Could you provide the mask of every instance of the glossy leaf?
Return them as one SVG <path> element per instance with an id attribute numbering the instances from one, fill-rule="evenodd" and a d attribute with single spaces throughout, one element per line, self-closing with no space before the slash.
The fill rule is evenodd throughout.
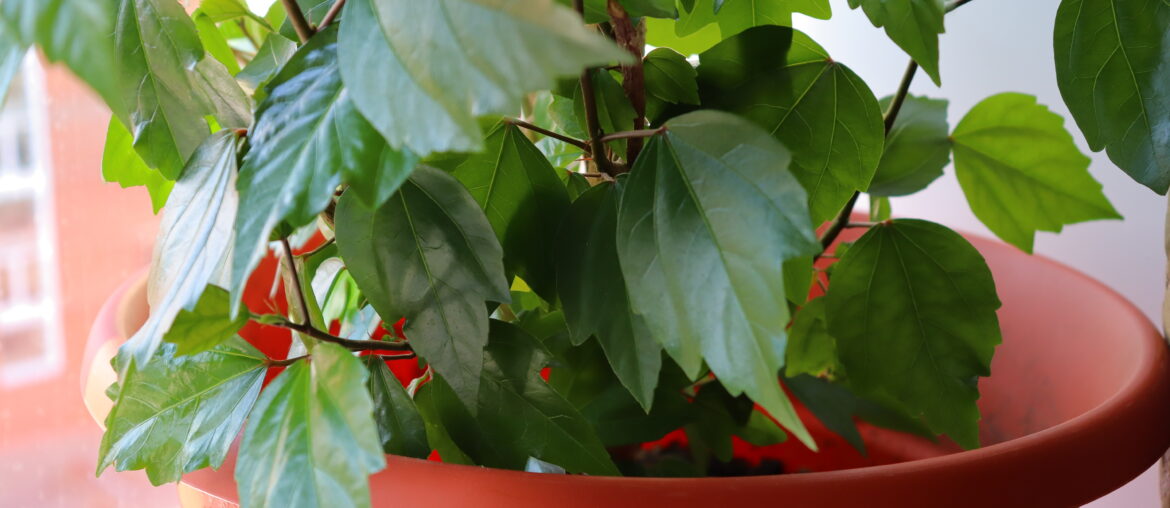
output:
<path id="1" fill-rule="evenodd" d="M 620 266 L 613 261 L 618 257 L 616 241 L 619 191 L 611 184 L 600 184 L 586 192 L 574 202 L 564 220 L 557 241 L 557 275 L 559 294 L 572 342 L 578 346 L 591 336 L 596 336 L 617 377 L 646 411 L 650 411 L 661 366 L 661 347 L 647 328 L 644 318 L 633 312 Z"/>
<path id="2" fill-rule="evenodd" d="M 950 161 L 951 144 L 946 114 L 948 101 L 908 95 L 905 100 L 886 139 L 885 148 L 878 167 L 867 192 L 872 196 L 901 196 L 915 193 L 925 188 L 943 174 L 943 170 Z M 890 98 L 886 97 L 879 102 L 883 111 L 887 108 Z"/>
<path id="3" fill-rule="evenodd" d="M 505 266 L 509 272 L 519 275 L 540 295 L 551 300 L 556 294 L 554 243 L 548 240 L 553 239 L 569 204 L 568 193 L 547 159 L 517 127 L 509 123 L 501 122 L 490 131 L 484 141 L 485 151 L 471 156 L 454 170 L 454 176 L 461 181 L 484 212 L 504 251 Z"/>
<path id="4" fill-rule="evenodd" d="M 1162 0 L 1063 0 L 1058 10 L 1055 24 L 1054 41 L 1057 82 L 1064 100 L 1093 151 L 1105 150 L 1112 161 L 1137 181 L 1163 195 L 1170 186 L 1170 102 L 1170 32 L 1170 4 Z"/>
<path id="5" fill-rule="evenodd" d="M 855 9 L 860 6 L 875 27 L 883 27 L 890 39 L 911 56 L 936 84 L 941 86 L 938 63 L 939 58 L 938 35 L 944 33 L 944 20 L 945 8 L 943 0 L 905 0 L 892 2 L 883 0 L 849 0 L 850 7 Z"/>
<path id="6" fill-rule="evenodd" d="M 182 474 L 206 467 L 219 468 L 259 393 L 267 366 L 264 355 L 241 339 L 237 337 L 208 351 L 188 356 L 175 356 L 173 346 L 167 345 L 144 366 L 130 369 L 120 380 L 113 407 L 105 420 L 106 430 L 102 440 L 97 469 L 99 474 L 112 464 L 119 471 L 145 469 L 150 480 L 155 485 L 178 481 Z"/>
<path id="7" fill-rule="evenodd" d="M 423 413 L 438 419 L 455 446 L 479 465 L 522 470 L 529 456 L 564 467 L 569 472 L 596 475 L 617 475 L 618 471 L 591 427 L 575 409 L 540 378 L 538 372 L 548 359 L 537 340 L 513 325 L 493 320 L 491 342 L 484 351 L 484 365 L 476 414 L 473 418 L 441 376 L 426 385 L 418 397 L 420 406 L 429 406 Z"/>
<path id="8" fill-rule="evenodd" d="M 252 269 L 265 253 L 271 233 L 282 221 L 296 227 L 309 223 L 331 203 L 335 188 L 343 181 L 350 182 L 355 196 L 375 207 L 372 202 L 387 197 L 414 167 L 414 157 L 391 150 L 376 132 L 354 108 L 337 72 L 336 30 L 332 27 L 315 36 L 294 55 L 267 87 L 268 93 L 257 112 L 257 121 L 249 137 L 251 147 L 240 170 L 239 185 L 241 211 L 235 225 L 235 244 L 232 261 L 231 291 L 235 301 L 233 310 L 238 309 L 239 295 Z"/>
<path id="9" fill-rule="evenodd" d="M 623 192 L 617 220 L 617 249 L 634 313 L 645 317 L 649 330 L 691 378 L 698 375 L 703 359 L 730 392 L 745 392 L 808 445 L 815 447 L 776 380 L 783 362 L 787 308 L 782 269 L 782 261 L 820 251 L 808 218 L 804 190 L 786 169 L 789 152 L 765 131 L 740 118 L 721 112 L 701 111 L 677 117 L 667 123 L 666 135 L 651 139 L 639 159 Z"/>
<path id="10" fill-rule="evenodd" d="M 151 312 L 145 323 L 123 347 L 133 352 L 139 365 L 144 365 L 151 356 L 181 309 L 193 309 L 208 284 L 221 281 L 231 246 L 230 227 L 236 219 L 238 197 L 235 189 L 239 138 L 232 131 L 222 131 L 209 137 L 193 156 L 174 187 L 163 216 L 155 246 L 148 283 L 148 296 Z"/>
<path id="11" fill-rule="evenodd" d="M 235 474 L 241 508 L 274 506 L 291 507 L 341 506 L 370 507 L 368 476 L 386 466 L 373 415 L 373 404 L 366 389 L 367 373 L 361 362 L 345 349 L 335 344 L 321 343 L 313 348 L 311 361 L 299 361 L 290 366 L 266 387 L 250 417 L 240 445 Z"/>
<path id="12" fill-rule="evenodd" d="M 1036 231 L 1060 231 L 1065 224 L 1097 219 L 1121 218 L 1102 192 L 1102 187 L 1088 172 L 1089 158 L 1079 152 L 1071 136 L 1063 127 L 1063 118 L 1037 103 L 1035 97 L 1016 93 L 1002 93 L 983 100 L 969 111 L 956 127 L 953 134 L 956 174 L 973 212 L 997 236 L 1027 252 L 1031 252 Z"/>
<path id="13" fill-rule="evenodd" d="M 797 312 L 791 328 L 785 358 L 785 377 L 794 377 L 801 374 L 819 376 L 829 373 L 836 373 L 839 369 L 835 340 L 828 333 L 825 314 L 824 298 L 817 298 L 808 302 Z"/>
<path id="14" fill-rule="evenodd" d="M 369 380 L 367 384 L 373 405 L 375 419 L 383 450 L 385 453 L 425 459 L 430 452 L 423 420 L 411 397 L 383 360 L 375 355 L 368 355 L 363 360 L 369 372 Z"/>
<path id="15" fill-rule="evenodd" d="M 0 40 L 11 37 L 21 48 L 37 44 L 49 62 L 62 62 L 97 92 L 117 115 L 124 114 L 121 89 L 117 67 L 113 37 L 118 0 L 6 0 L 0 4 L 0 32 L 7 33 Z M 0 77 L 0 85 L 6 81 Z M 6 87 L 0 86 L 0 92 Z"/>
<path id="16" fill-rule="evenodd" d="M 696 79 L 697 72 L 684 56 L 668 48 L 657 48 L 645 55 L 643 63 L 646 93 L 663 101 L 671 103 L 699 104 L 698 87 Z"/>
<path id="17" fill-rule="evenodd" d="M 488 340 L 488 312 L 484 301 L 509 302 L 510 296 L 502 260 L 502 250 L 487 219 L 470 194 L 454 178 L 439 170 L 421 165 L 394 196 L 373 213 L 367 210 L 348 192 L 343 195 L 336 208 L 336 237 L 340 252 L 357 284 L 379 315 L 388 321 L 406 317 L 405 332 L 415 350 L 446 378 L 462 400 L 471 408 L 476 404 L 483 356 L 482 350 Z"/>
<path id="18" fill-rule="evenodd" d="M 126 125 L 133 135 L 135 149 L 151 167 L 157 167 L 168 180 L 177 178 L 187 159 L 210 132 L 204 116 L 216 114 L 216 106 L 209 97 L 197 68 L 205 53 L 193 21 L 176 0 L 119 0 L 115 38 L 118 68 L 123 83 L 138 86 L 121 86 L 121 98 L 128 115 Z"/>
<path id="19" fill-rule="evenodd" d="M 845 253 L 835 269 L 825 303 L 828 331 L 836 340 L 840 360 L 859 395 L 895 400 L 913 415 L 922 415 L 933 431 L 946 434 L 965 447 L 977 447 L 979 411 L 976 405 L 978 376 L 989 376 L 992 353 L 1002 339 L 995 311 L 1000 307 L 992 275 L 979 252 L 958 234 L 942 226 L 921 220 L 898 219 L 872 228 Z"/>
<path id="20" fill-rule="evenodd" d="M 442 0 L 422 3 L 415 0 L 352 0 L 343 9 L 348 25 L 341 35 L 341 72 L 359 109 L 394 147 L 406 147 L 419 154 L 446 151 L 479 151 L 483 139 L 474 117 L 489 114 L 515 114 L 525 93 L 549 87 L 556 77 L 578 74 L 584 67 L 628 59 L 628 54 L 583 26 L 574 12 L 549 0 L 518 3 L 503 3 L 484 0 Z"/>
<path id="21" fill-rule="evenodd" d="M 150 198 L 153 209 L 156 214 L 166 202 L 174 185 L 173 181 L 166 179 L 159 170 L 150 168 L 135 151 L 131 134 L 116 117 L 111 117 L 107 132 L 102 160 L 102 176 L 105 181 L 119 184 L 123 188 L 144 186 Z"/>
<path id="22" fill-rule="evenodd" d="M 813 223 L 818 224 L 834 216 L 855 192 L 867 189 L 879 162 L 884 144 L 882 117 L 877 101 L 861 79 L 845 66 L 832 60 L 824 50 L 804 34 L 791 28 L 769 26 L 753 28 L 723 42 L 700 55 L 699 82 L 703 105 L 738 113 L 764 127 L 792 151 L 792 172 L 807 190 Z"/>
<path id="23" fill-rule="evenodd" d="M 209 285 L 191 310 L 181 310 L 164 336 L 164 340 L 176 345 L 175 356 L 195 354 L 210 350 L 234 336 L 248 321 L 248 316 L 243 314 L 234 318 L 230 317 L 230 303 L 228 291 L 213 285 Z"/>
<path id="24" fill-rule="evenodd" d="M 280 36 L 271 36 L 266 38 L 251 61 L 237 74 L 236 78 L 251 90 L 255 91 L 257 100 L 262 100 L 264 96 L 264 88 L 268 83 L 295 53 L 297 49 L 296 43 Z"/>

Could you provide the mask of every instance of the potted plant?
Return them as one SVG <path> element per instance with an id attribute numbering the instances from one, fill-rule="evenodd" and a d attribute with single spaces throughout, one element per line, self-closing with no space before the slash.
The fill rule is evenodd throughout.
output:
<path id="1" fill-rule="evenodd" d="M 814 505 L 1075 504 L 1106 493 L 1143 470 L 1170 444 L 1170 373 L 1162 340 L 1132 307 L 1106 289 L 1047 260 L 1029 258 L 1034 234 L 1087 220 L 1120 218 L 1091 176 L 1062 118 L 1023 93 L 992 94 L 949 127 L 945 100 L 907 94 L 918 71 L 940 84 L 937 41 L 947 14 L 970 0 L 852 1 L 912 59 L 894 96 L 878 99 L 850 69 L 789 24 L 793 12 L 828 20 L 829 1 L 676 0 L 283 0 L 261 15 L 237 0 L 205 0 L 190 12 L 175 0 L 5 0 L 0 6 L 0 67 L 33 44 L 91 85 L 112 110 L 103 171 L 108 180 L 146 187 L 164 215 L 145 292 L 119 291 L 99 318 L 91 341 L 124 340 L 113 361 L 98 469 L 144 469 L 154 484 L 174 482 L 241 506 L 367 506 L 374 503 L 570 505 L 779 501 Z M 1170 186 L 1170 114 L 1166 106 L 1170 5 L 1154 0 L 1064 0 L 1056 16 L 1056 64 L 1063 96 L 1091 147 L 1158 193 Z M 972 211 L 1007 245 L 963 236 L 937 223 L 892 217 L 888 198 L 924 189 L 952 159 Z M 852 212 L 864 193 L 871 202 L 868 217 Z"/>

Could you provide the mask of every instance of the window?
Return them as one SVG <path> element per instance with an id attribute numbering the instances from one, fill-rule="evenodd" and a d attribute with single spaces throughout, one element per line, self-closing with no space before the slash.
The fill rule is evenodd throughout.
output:
<path id="1" fill-rule="evenodd" d="M 13 387 L 57 376 L 63 367 L 63 344 L 61 335 L 58 296 L 55 223 L 50 168 L 48 160 L 44 79 L 37 56 L 29 53 L 12 83 L 0 112 L 0 386 Z"/>

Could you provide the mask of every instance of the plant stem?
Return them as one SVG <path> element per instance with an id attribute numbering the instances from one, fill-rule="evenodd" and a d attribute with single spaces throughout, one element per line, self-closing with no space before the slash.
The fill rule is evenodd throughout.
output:
<path id="1" fill-rule="evenodd" d="M 646 105 L 644 72 L 642 58 L 645 46 L 645 36 L 644 23 L 640 20 L 636 25 L 621 4 L 616 0 L 607 0 L 607 9 L 616 42 L 634 57 L 633 63 L 620 66 L 623 78 L 622 84 L 624 92 L 635 112 L 633 128 L 635 131 L 645 129 L 645 111 Z M 631 165 L 641 150 L 643 143 L 641 137 L 631 138 L 627 144 L 627 164 Z"/>
<path id="2" fill-rule="evenodd" d="M 616 172 L 606 153 L 605 145 L 601 140 L 604 134 L 599 123 L 592 80 L 592 68 L 588 68 L 581 72 L 580 81 L 583 105 L 585 112 L 587 129 L 590 137 L 591 155 L 599 170 L 611 176 L 616 176 Z M 573 0 L 573 7 L 584 20 L 584 9 L 583 0 Z"/>
<path id="3" fill-rule="evenodd" d="M 298 304 L 306 326 L 310 324 L 309 308 L 298 271 L 295 264 L 295 258 L 287 238 L 282 238 L 281 243 L 284 254 L 283 262 L 287 263 L 287 269 L 289 270 Z M 286 287 L 286 294 L 288 290 Z"/>
<path id="4" fill-rule="evenodd" d="M 878 222 L 848 222 L 845 227 L 848 228 L 869 228 L 875 226 L 879 224 Z"/>
<path id="5" fill-rule="evenodd" d="M 286 12 L 287 18 L 294 28 L 302 44 L 307 42 L 314 32 L 295 0 L 281 0 Z"/>
<path id="6" fill-rule="evenodd" d="M 331 245 L 335 243 L 335 238 L 330 238 L 317 247 L 310 251 L 298 255 L 296 256 L 303 259 L 307 259 L 321 252 L 327 248 Z"/>
<path id="7" fill-rule="evenodd" d="M 342 338 L 328 333 L 309 325 L 300 324 L 284 319 L 270 324 L 289 329 L 309 336 L 321 341 L 335 343 L 354 350 L 381 350 L 404 351 L 412 351 L 411 346 L 406 342 L 395 342 L 375 340 L 363 340 Z"/>
<path id="8" fill-rule="evenodd" d="M 329 9 L 316 30 L 318 32 L 327 27 L 339 14 L 346 1 L 347 0 L 337 0 Z"/>
<path id="9" fill-rule="evenodd" d="M 543 128 L 520 119 L 508 118 L 505 122 L 564 142 L 575 146 L 587 152 L 591 152 L 591 147 L 585 141 L 574 138 Z"/>
<path id="10" fill-rule="evenodd" d="M 650 137 L 664 132 L 667 130 L 665 126 L 653 129 L 644 129 L 618 132 L 604 136 L 601 140 L 603 142 L 608 142 L 621 139 L 640 140 L 643 138 Z"/>
<path id="11" fill-rule="evenodd" d="M 268 358 L 265 362 L 267 366 L 271 367 L 280 366 L 287 366 L 302 360 L 309 358 L 309 355 L 305 355 L 281 360 L 279 360 Z"/>

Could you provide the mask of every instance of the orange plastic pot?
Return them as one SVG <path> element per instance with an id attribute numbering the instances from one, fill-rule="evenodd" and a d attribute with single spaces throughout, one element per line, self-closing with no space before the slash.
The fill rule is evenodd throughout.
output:
<path id="1" fill-rule="evenodd" d="M 375 506 L 552 506 L 563 507 L 772 505 L 830 507 L 1076 506 L 1119 488 L 1154 463 L 1170 445 L 1170 363 L 1165 342 L 1149 321 L 1121 296 L 1096 281 L 1044 257 L 1027 255 L 995 241 L 968 237 L 989 261 L 1003 305 L 999 313 L 1005 341 L 997 350 L 990 377 L 981 381 L 982 448 L 968 451 L 866 426 L 864 436 L 872 455 L 892 463 L 832 471 L 757 477 L 683 479 L 602 477 L 524 473 L 388 456 L 386 470 L 370 477 Z M 83 374 L 87 403 L 100 422 L 110 405 L 101 392 L 114 379 L 107 362 L 116 347 L 145 317 L 146 306 L 141 284 L 129 283 L 113 294 L 97 318 L 89 340 L 89 372 Z M 220 471 L 202 470 L 185 476 L 179 490 L 186 506 L 235 506 L 234 453 Z"/>

